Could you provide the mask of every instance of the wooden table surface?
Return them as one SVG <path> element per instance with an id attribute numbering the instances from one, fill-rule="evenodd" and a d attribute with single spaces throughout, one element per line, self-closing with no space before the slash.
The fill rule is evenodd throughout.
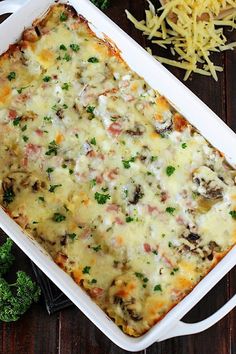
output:
<path id="1" fill-rule="evenodd" d="M 34 305 L 18 322 L 8 324 L 0 323 L 0 354 L 117 354 L 126 352 L 119 348 L 109 340 L 74 306 L 50 316 L 47 314 L 42 298 L 39 303 Z M 232 128 L 236 131 L 236 50 L 221 54 L 216 54 L 215 59 L 217 63 L 224 66 L 224 73 L 219 75 L 219 80 L 217 84 L 212 78 L 195 76 L 185 84 Z M 205 332 L 195 335 L 176 338 L 155 344 L 141 353 L 156 354 L 236 354 L 236 309 L 217 324 Z M 225 303 L 236 292 L 236 269 L 233 269 L 184 319 L 188 322 L 198 321 L 208 316 Z M 113 5 L 107 12 L 108 16 L 114 20 L 122 29 L 128 33 L 144 47 L 147 43 L 145 39 L 128 21 L 124 13 L 125 8 L 129 9 L 131 13 L 141 19 L 144 9 L 144 0 L 113 0 Z M 17 269 L 23 269 L 32 275 L 30 260 L 15 246 L 14 251 L 17 261 Z M 183 73 L 178 69 L 170 69 L 182 81 Z M 227 36 L 236 42 L 236 31 L 232 32 L 227 31 Z M 4 237 L 3 231 L 0 237 Z"/>

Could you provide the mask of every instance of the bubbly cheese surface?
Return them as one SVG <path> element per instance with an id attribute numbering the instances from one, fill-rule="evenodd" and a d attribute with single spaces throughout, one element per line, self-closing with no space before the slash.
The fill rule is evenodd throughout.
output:
<path id="1" fill-rule="evenodd" d="M 25 31 L 21 41 L 0 57 L 0 196 L 1 204 L 13 219 L 30 235 L 40 242 L 59 266 L 72 276 L 75 281 L 84 288 L 99 306 L 129 335 L 139 336 L 147 331 L 187 294 L 236 243 L 236 201 L 235 172 L 226 163 L 222 155 L 207 142 L 169 103 L 128 67 L 114 48 L 94 35 L 83 18 L 77 15 L 73 9 L 64 5 L 54 5 L 44 19 L 36 21 L 33 27 Z"/>

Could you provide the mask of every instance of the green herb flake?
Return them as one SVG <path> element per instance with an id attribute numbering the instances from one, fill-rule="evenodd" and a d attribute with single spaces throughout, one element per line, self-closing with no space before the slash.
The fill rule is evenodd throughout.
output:
<path id="1" fill-rule="evenodd" d="M 62 90 L 68 91 L 71 85 L 72 84 L 66 83 L 65 82 L 62 86 Z"/>
<path id="2" fill-rule="evenodd" d="M 73 240 L 78 236 L 74 233 L 70 233 L 66 235 L 72 240 Z"/>
<path id="3" fill-rule="evenodd" d="M 229 213 L 233 219 L 236 219 L 236 210 L 233 210 L 229 212 Z"/>
<path id="4" fill-rule="evenodd" d="M 69 173 L 71 176 L 74 172 L 74 170 L 73 169 L 69 169 Z"/>
<path id="5" fill-rule="evenodd" d="M 122 160 L 123 165 L 125 169 L 128 169 L 132 166 L 129 164 L 135 162 L 135 157 L 131 157 L 130 160 Z"/>
<path id="6" fill-rule="evenodd" d="M 63 22 L 67 20 L 68 19 L 68 15 L 64 12 L 63 11 L 60 15 L 60 21 Z"/>
<path id="7" fill-rule="evenodd" d="M 70 48 L 73 50 L 71 51 L 78 52 L 80 48 L 81 47 L 77 44 L 70 44 Z"/>
<path id="8" fill-rule="evenodd" d="M 126 222 L 129 223 L 135 220 L 133 219 L 135 218 L 133 218 L 129 216 L 127 217 L 126 218 Z"/>
<path id="9" fill-rule="evenodd" d="M 157 250 L 153 250 L 152 252 L 154 255 L 158 255 L 158 251 Z"/>
<path id="10" fill-rule="evenodd" d="M 90 142 L 92 145 L 96 145 L 96 138 L 94 136 L 90 141 Z"/>
<path id="11" fill-rule="evenodd" d="M 173 215 L 176 209 L 172 207 L 167 207 L 166 210 L 166 212 L 172 215 Z"/>
<path id="12" fill-rule="evenodd" d="M 52 117 L 48 116 L 44 116 L 43 120 L 44 118 L 44 121 L 51 123 L 52 123 Z"/>
<path id="13" fill-rule="evenodd" d="M 16 73 L 14 72 L 10 72 L 7 76 L 8 80 L 11 81 L 16 79 Z"/>
<path id="14" fill-rule="evenodd" d="M 54 213 L 53 218 L 52 217 L 53 221 L 54 221 L 58 223 L 62 222 L 67 218 L 65 216 L 59 213 Z"/>
<path id="15" fill-rule="evenodd" d="M 171 248 L 173 247 L 173 245 L 171 241 L 168 242 L 168 247 Z"/>
<path id="16" fill-rule="evenodd" d="M 67 49 L 65 45 L 63 44 L 62 43 L 59 47 L 60 50 L 66 51 Z"/>
<path id="17" fill-rule="evenodd" d="M 179 268 L 173 268 L 172 272 L 169 274 L 174 275 L 175 275 L 176 272 L 179 271 Z"/>
<path id="18" fill-rule="evenodd" d="M 112 197 L 108 194 L 103 194 L 96 192 L 95 195 L 95 199 L 98 203 L 99 204 L 104 204 Z"/>
<path id="19" fill-rule="evenodd" d="M 183 148 L 181 149 L 186 149 L 187 148 L 187 144 L 186 143 L 182 143 L 181 147 Z"/>
<path id="20" fill-rule="evenodd" d="M 153 162 L 157 160 L 159 158 L 156 156 L 151 156 L 151 162 Z"/>
<path id="21" fill-rule="evenodd" d="M 62 186 L 63 185 L 59 184 L 55 184 L 57 185 L 50 185 L 49 192 L 54 193 L 57 187 L 58 188 Z"/>
<path id="22" fill-rule="evenodd" d="M 85 266 L 83 269 L 82 273 L 85 274 L 90 274 L 90 271 L 91 267 L 89 266 Z"/>
<path id="23" fill-rule="evenodd" d="M 47 168 L 46 172 L 49 174 L 53 172 L 54 170 L 54 168 L 50 167 L 48 168 Z"/>
<path id="24" fill-rule="evenodd" d="M 27 142 L 29 139 L 30 138 L 25 135 L 22 136 L 24 142 Z"/>
<path id="25" fill-rule="evenodd" d="M 18 117 L 13 120 L 13 124 L 14 126 L 18 126 L 20 124 L 21 118 L 22 117 Z"/>
<path id="26" fill-rule="evenodd" d="M 167 166 L 166 170 L 166 174 L 169 176 L 170 176 L 175 172 L 176 168 L 172 166 Z"/>
<path id="27" fill-rule="evenodd" d="M 91 248 L 96 252 L 100 251 L 102 249 L 101 246 L 102 245 L 99 245 Z"/>
<path id="28" fill-rule="evenodd" d="M 90 57 L 88 60 L 89 63 L 99 63 L 99 59 L 96 57 Z"/>
<path id="29" fill-rule="evenodd" d="M 23 132 L 27 130 L 27 125 L 26 125 L 22 127 L 21 130 Z"/>
<path id="30" fill-rule="evenodd" d="M 162 291 L 162 286 L 160 284 L 156 284 L 158 285 L 155 285 L 154 290 L 155 291 Z"/>
<path id="31" fill-rule="evenodd" d="M 146 283 L 150 280 L 146 277 L 144 277 L 143 280 L 144 283 Z"/>
<path id="32" fill-rule="evenodd" d="M 41 196 L 37 198 L 39 199 L 38 200 L 42 202 L 45 202 L 45 198 Z"/>
<path id="33" fill-rule="evenodd" d="M 63 60 L 67 61 L 68 62 L 73 58 L 67 53 L 66 53 L 63 58 Z"/>
<path id="34" fill-rule="evenodd" d="M 94 179 L 90 181 L 92 187 L 96 186 L 97 182 L 96 183 L 96 179 Z"/>
<path id="35" fill-rule="evenodd" d="M 45 155 L 49 156 L 52 155 L 57 156 L 58 152 L 58 146 L 54 140 L 53 141 L 49 143 L 48 150 L 49 151 L 46 151 Z"/>
<path id="36" fill-rule="evenodd" d="M 44 82 L 50 82 L 51 81 L 51 77 L 49 76 L 45 76 L 43 79 Z"/>
<path id="37" fill-rule="evenodd" d="M 96 279 L 92 279 L 91 282 L 91 284 L 93 284 L 97 283 L 97 280 Z"/>
<path id="38" fill-rule="evenodd" d="M 7 205 L 13 202 L 15 197 L 15 192 L 14 194 L 13 186 L 8 186 L 10 187 L 5 188 L 3 196 L 3 200 L 4 204 L 8 204 Z"/>
<path id="39" fill-rule="evenodd" d="M 135 276 L 140 279 L 143 279 L 144 277 L 145 276 L 141 273 L 137 272 L 135 272 Z"/>

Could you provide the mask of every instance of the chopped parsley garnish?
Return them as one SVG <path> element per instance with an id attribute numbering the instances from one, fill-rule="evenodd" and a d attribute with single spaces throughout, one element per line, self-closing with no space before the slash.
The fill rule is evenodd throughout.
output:
<path id="1" fill-rule="evenodd" d="M 233 217 L 231 218 L 236 219 L 236 210 L 233 210 L 228 213 Z"/>
<path id="2" fill-rule="evenodd" d="M 94 136 L 90 141 L 90 142 L 92 145 L 96 145 L 96 138 Z"/>
<path id="3" fill-rule="evenodd" d="M 100 251 L 101 249 L 101 245 L 96 246 L 91 248 L 96 252 Z"/>
<path id="4" fill-rule="evenodd" d="M 174 246 L 173 245 L 171 241 L 169 241 L 168 245 L 170 248 Z"/>
<path id="5" fill-rule="evenodd" d="M 129 216 L 127 217 L 126 218 L 126 222 L 129 223 L 133 221 L 135 219 Z"/>
<path id="6" fill-rule="evenodd" d="M 64 90 L 68 91 L 70 87 L 70 84 L 68 83 L 64 83 L 62 86 L 62 90 Z"/>
<path id="7" fill-rule="evenodd" d="M 92 187 L 96 186 L 97 182 L 96 183 L 96 179 L 94 179 L 90 181 Z"/>
<path id="8" fill-rule="evenodd" d="M 158 251 L 157 250 L 153 250 L 152 252 L 154 255 L 158 255 Z"/>
<path id="9" fill-rule="evenodd" d="M 175 167 L 171 166 L 167 166 L 166 170 L 166 174 L 169 176 L 171 176 L 175 171 L 176 170 Z"/>
<path id="10" fill-rule="evenodd" d="M 186 143 L 182 143 L 181 147 L 184 149 L 188 148 L 187 147 L 187 144 Z"/>
<path id="11" fill-rule="evenodd" d="M 104 204 L 112 197 L 108 194 L 103 194 L 96 192 L 95 195 L 95 199 L 98 203 L 99 204 Z"/>
<path id="12" fill-rule="evenodd" d="M 38 200 L 44 202 L 45 202 L 45 201 L 44 197 L 40 196 L 39 198 L 38 196 Z"/>
<path id="13" fill-rule="evenodd" d="M 74 170 L 73 169 L 69 169 L 69 173 L 71 176 L 74 172 Z"/>
<path id="14" fill-rule="evenodd" d="M 172 272 L 169 274 L 173 275 L 180 269 L 178 268 L 173 268 Z"/>
<path id="15" fill-rule="evenodd" d="M 58 185 L 50 185 L 49 192 L 54 193 L 57 187 L 58 188 L 62 186 L 61 184 L 56 184 Z"/>
<path id="16" fill-rule="evenodd" d="M 21 118 L 22 117 L 18 117 L 13 120 L 13 124 L 14 126 L 18 126 L 20 124 Z"/>
<path id="17" fill-rule="evenodd" d="M 25 142 L 26 142 L 30 139 L 25 135 L 22 136 L 24 137 L 22 137 L 24 141 Z"/>
<path id="18" fill-rule="evenodd" d="M 84 273 L 82 274 L 90 274 L 90 270 L 92 268 L 89 266 L 85 266 L 82 272 Z"/>
<path id="19" fill-rule="evenodd" d="M 60 15 L 60 21 L 63 22 L 67 20 L 68 19 L 68 15 L 64 12 L 63 11 Z"/>
<path id="20" fill-rule="evenodd" d="M 125 169 L 129 169 L 131 167 L 130 164 L 130 163 L 135 162 L 135 157 L 131 157 L 131 159 L 129 160 L 122 160 L 123 165 Z"/>
<path id="21" fill-rule="evenodd" d="M 67 104 L 63 104 L 62 108 L 63 107 L 65 110 L 66 108 L 67 110 L 68 106 Z"/>
<path id="22" fill-rule="evenodd" d="M 150 280 L 146 277 L 144 277 L 143 280 L 144 283 L 146 283 Z"/>
<path id="23" fill-rule="evenodd" d="M 9 81 L 13 81 L 12 80 L 16 79 L 16 73 L 14 72 L 10 72 L 7 77 Z"/>
<path id="24" fill-rule="evenodd" d="M 144 277 L 145 276 L 141 273 L 137 272 L 135 272 L 135 276 L 138 278 L 143 279 Z"/>
<path id="25" fill-rule="evenodd" d="M 107 188 L 103 187 L 101 188 L 103 192 L 109 191 L 107 190 L 110 188 L 106 187 Z"/>
<path id="26" fill-rule="evenodd" d="M 86 110 L 86 112 L 92 114 L 94 117 L 94 113 L 95 107 L 93 106 L 88 106 Z"/>
<path id="27" fill-rule="evenodd" d="M 64 164 L 62 166 L 63 169 L 67 168 L 67 166 L 68 165 Z"/>
<path id="28" fill-rule="evenodd" d="M 63 60 L 67 61 L 68 62 L 73 58 L 67 53 L 66 53 L 63 58 Z"/>
<path id="29" fill-rule="evenodd" d="M 49 143 L 48 150 L 49 151 L 46 151 L 45 155 L 49 156 L 52 155 L 57 156 L 58 150 L 58 146 L 54 140 L 53 141 Z"/>
<path id="30" fill-rule="evenodd" d="M 44 121 L 49 122 L 51 123 L 52 121 L 52 117 L 48 116 L 44 116 L 44 119 L 43 117 Z"/>
<path id="31" fill-rule="evenodd" d="M 174 213 L 176 209 L 172 207 L 167 207 L 166 210 L 166 212 L 172 215 L 174 214 L 172 213 Z"/>
<path id="32" fill-rule="evenodd" d="M 30 86 L 24 86 L 26 87 L 22 87 L 18 89 L 17 90 L 18 94 L 21 94 L 23 91 L 24 90 Z"/>
<path id="33" fill-rule="evenodd" d="M 88 60 L 88 62 L 93 63 L 98 63 L 99 61 L 100 60 L 96 57 L 90 57 Z"/>
<path id="34" fill-rule="evenodd" d="M 153 162 L 157 160 L 159 158 L 156 156 L 151 156 L 151 162 Z"/>
<path id="35" fill-rule="evenodd" d="M 21 129 L 22 133 L 23 132 L 27 130 L 27 125 L 24 125 Z"/>
<path id="36" fill-rule="evenodd" d="M 72 240 L 73 240 L 78 236 L 74 233 L 67 234 L 67 236 Z"/>
<path id="37" fill-rule="evenodd" d="M 75 52 L 78 52 L 80 48 L 81 47 L 77 44 L 70 44 L 70 48 Z"/>
<path id="38" fill-rule="evenodd" d="M 3 198 L 3 202 L 6 204 L 11 204 L 9 203 L 13 202 L 14 198 L 15 198 L 15 194 L 12 186 L 7 187 L 4 191 Z"/>
<path id="39" fill-rule="evenodd" d="M 49 76 L 45 76 L 43 79 L 44 82 L 48 82 L 51 81 L 51 77 Z"/>
<path id="40" fill-rule="evenodd" d="M 63 44 L 62 43 L 59 47 L 60 50 L 62 50 L 66 51 L 67 49 L 65 45 Z"/>
<path id="41" fill-rule="evenodd" d="M 50 167 L 45 171 L 50 174 L 51 173 L 54 171 L 54 168 Z"/>
<path id="42" fill-rule="evenodd" d="M 91 282 L 93 284 L 97 283 L 97 280 L 96 279 L 92 279 Z"/>
<path id="43" fill-rule="evenodd" d="M 65 216 L 59 213 L 54 213 L 53 218 L 52 217 L 53 221 L 54 221 L 58 223 L 59 223 L 65 220 L 67 218 Z"/>
<path id="44" fill-rule="evenodd" d="M 162 291 L 162 288 L 160 284 L 156 284 L 158 285 L 155 285 L 154 290 L 155 291 Z"/>
<path id="45" fill-rule="evenodd" d="M 124 192 L 126 199 L 128 196 L 128 190 L 126 189 L 125 188 Z"/>

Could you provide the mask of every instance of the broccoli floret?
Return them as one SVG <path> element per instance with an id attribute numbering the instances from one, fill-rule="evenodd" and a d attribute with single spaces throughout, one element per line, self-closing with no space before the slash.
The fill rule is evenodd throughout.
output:
<path id="1" fill-rule="evenodd" d="M 14 257 L 11 253 L 13 242 L 11 239 L 7 238 L 6 242 L 1 246 L 0 247 L 0 277 L 6 273 L 12 264 L 15 258 Z"/>
<path id="2" fill-rule="evenodd" d="M 94 5 L 95 5 L 102 10 L 103 10 L 107 9 L 110 5 L 110 0 L 91 0 Z"/>
<path id="3" fill-rule="evenodd" d="M 17 274 L 16 284 L 8 284 L 6 280 L 0 277 L 0 320 L 5 322 L 9 322 L 18 320 L 20 316 L 26 312 L 33 302 L 37 302 L 41 293 L 39 288 L 36 283 L 32 281 L 32 280 L 26 273 L 22 271 L 18 271 Z"/>

